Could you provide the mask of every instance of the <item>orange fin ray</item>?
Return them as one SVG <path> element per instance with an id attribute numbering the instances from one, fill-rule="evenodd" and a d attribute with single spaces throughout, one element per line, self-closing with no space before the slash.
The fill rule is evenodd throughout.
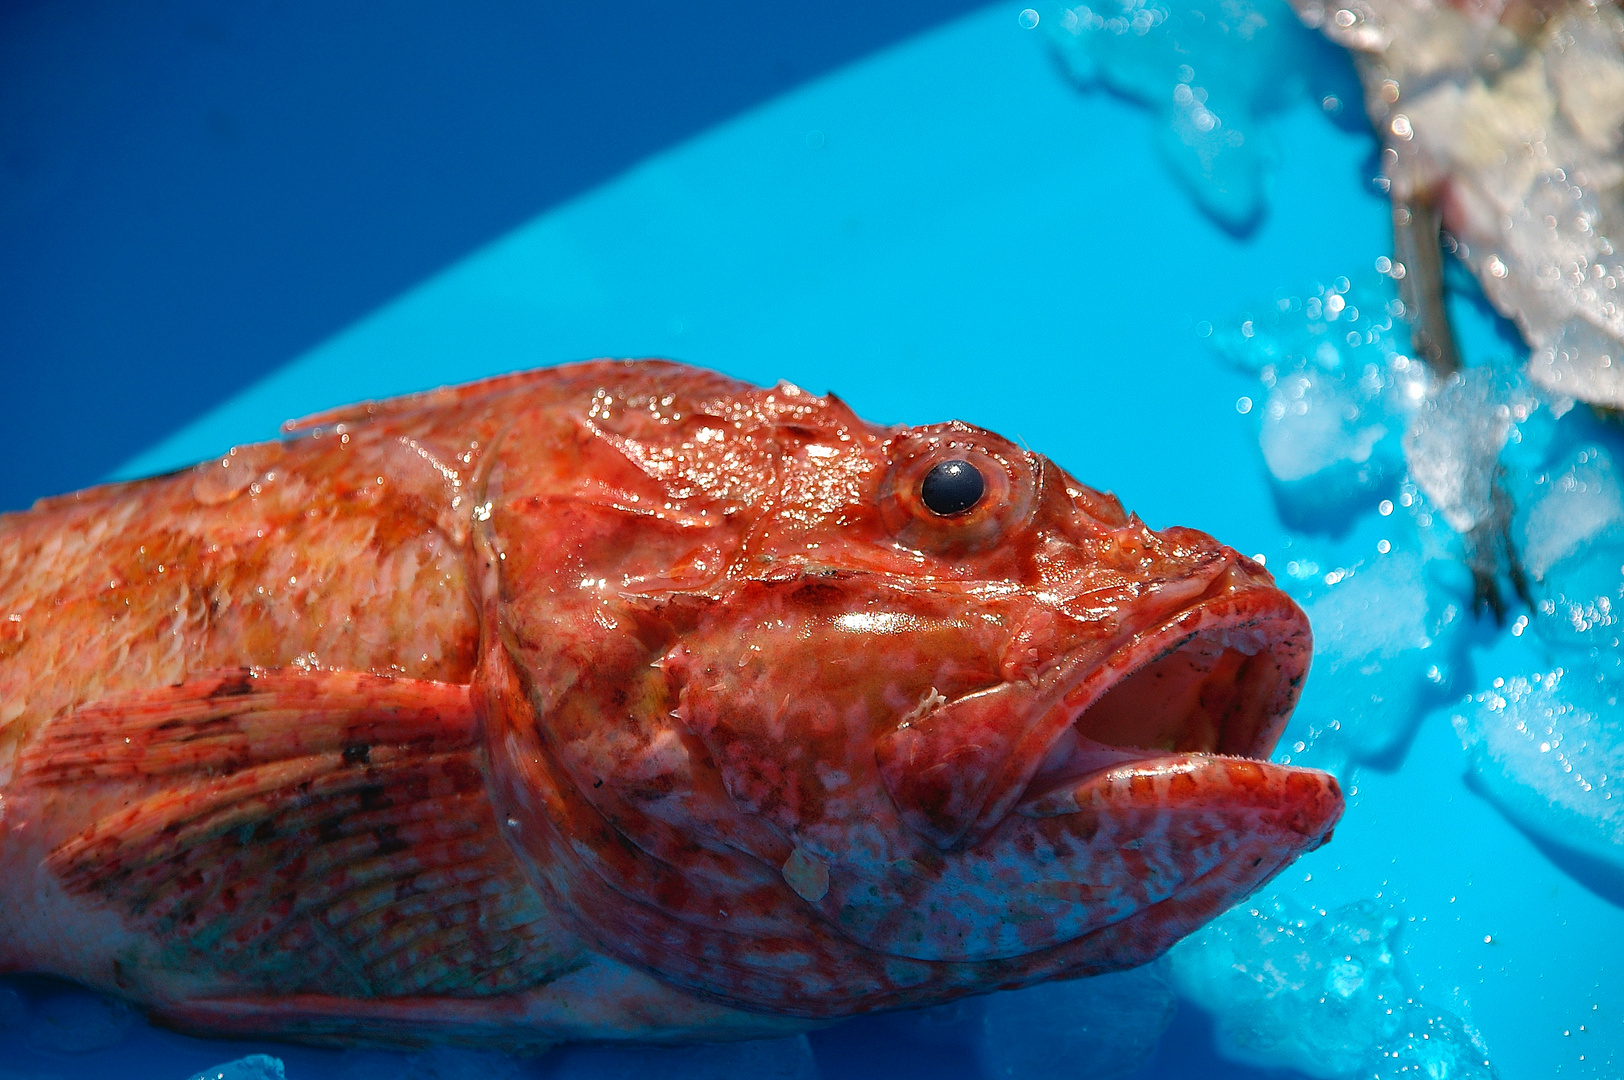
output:
<path id="1" fill-rule="evenodd" d="M 109 784 L 129 795 L 53 848 L 46 863 L 69 891 L 97 896 L 156 938 L 172 962 L 219 973 L 244 991 L 340 993 L 355 997 L 498 995 L 546 982 L 578 965 L 581 945 L 546 913 L 499 833 L 485 789 L 480 729 L 465 686 L 349 673 L 231 671 L 200 676 L 171 687 L 93 703 L 48 724 L 20 762 L 19 781 L 43 789 Z"/>

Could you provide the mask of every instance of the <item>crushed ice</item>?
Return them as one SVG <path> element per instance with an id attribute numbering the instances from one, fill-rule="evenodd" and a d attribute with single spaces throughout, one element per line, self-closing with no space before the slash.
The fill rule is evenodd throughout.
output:
<path id="1" fill-rule="evenodd" d="M 1436 192 L 1449 192 L 1438 204 L 1451 246 L 1474 273 L 1490 303 L 1518 325 L 1532 347 L 1528 376 L 1547 392 L 1614 407 L 1624 406 L 1624 265 L 1618 247 L 1624 215 L 1624 16 L 1615 5 L 1575 0 L 1552 0 L 1530 16 L 1504 0 L 1467 4 L 1417 3 L 1406 0 L 1295 0 L 1304 21 L 1359 56 L 1366 108 L 1383 142 L 1383 180 L 1398 207 L 1429 203 Z"/>
<path id="2" fill-rule="evenodd" d="M 286 1080 L 283 1062 L 278 1058 L 263 1054 L 254 1054 L 206 1069 L 194 1075 L 190 1080 Z"/>
<path id="3" fill-rule="evenodd" d="M 1372 502 L 1375 494 L 1390 488 L 1404 469 L 1402 438 L 1407 420 L 1421 405 L 1431 386 L 1425 365 L 1409 358 L 1399 342 L 1407 338 L 1402 306 L 1391 288 L 1373 276 L 1355 283 L 1344 277 L 1300 295 L 1278 293 L 1268 306 L 1217 329 L 1212 341 L 1227 362 L 1258 377 L 1265 393 L 1255 415 L 1264 463 L 1280 509 L 1288 523 L 1301 524 L 1326 517 L 1345 517 Z"/>
<path id="4" fill-rule="evenodd" d="M 1481 1037 L 1461 1017 L 1419 1001 L 1402 976 L 1397 916 L 1372 901 L 1359 901 L 1328 912 L 1271 901 L 1237 907 L 1187 938 L 1170 952 L 1175 983 L 1181 993 L 1214 1015 L 1220 1047 L 1230 1058 L 1263 1068 L 1290 1068 L 1322 1080 L 1424 1076 L 1442 1080 L 1487 1080 L 1495 1075 Z"/>
<path id="5" fill-rule="evenodd" d="M 1624 793 L 1619 780 L 1624 771 L 1624 717 L 1620 717 L 1618 684 L 1591 671 L 1561 669 L 1495 680 L 1500 685 L 1479 694 L 1453 720 L 1471 760 L 1474 783 L 1511 819 L 1546 844 L 1624 871 Z"/>
<path id="6" fill-rule="evenodd" d="M 1376 272 L 1277 296 L 1209 332 L 1221 360 L 1259 380 L 1258 406 L 1241 410 L 1256 431 L 1260 462 L 1289 533 L 1268 566 L 1309 612 L 1316 653 L 1300 704 L 1276 752 L 1280 760 L 1328 768 L 1353 781 L 1359 768 L 1397 769 L 1422 716 L 1450 702 L 1472 785 L 1558 865 L 1616 903 L 1624 903 L 1624 711 L 1624 486 L 1616 461 L 1617 423 L 1552 395 L 1525 377 L 1516 357 L 1496 358 L 1441 377 L 1413 359 L 1390 260 L 1379 260 Z M 1373 903 L 1314 913 L 1262 898 L 1219 919 L 1172 951 L 1176 988 L 1213 1014 L 1223 1052 L 1239 1060 L 1325 1078 L 1412 1075 L 1465 1078 L 1493 1075 L 1484 1046 L 1465 1019 L 1417 1001 L 1394 961 L 1396 920 Z M 1508 634 L 1529 661 L 1527 670 L 1471 673 L 1467 648 L 1499 639 Z"/>
<path id="7" fill-rule="evenodd" d="M 1101 88 L 1134 100 L 1157 113 L 1157 148 L 1198 204 L 1224 227 L 1242 233 L 1257 222 L 1265 210 L 1268 179 L 1278 154 L 1268 118 L 1313 95 L 1327 112 L 1341 113 L 1348 89 L 1340 78 L 1347 66 L 1300 23 L 1284 0 L 1096 0 L 1092 3 L 1048 8 L 1041 21 L 1068 72 L 1083 88 Z M 1357 101 L 1349 99 L 1351 113 L 1358 114 Z"/>

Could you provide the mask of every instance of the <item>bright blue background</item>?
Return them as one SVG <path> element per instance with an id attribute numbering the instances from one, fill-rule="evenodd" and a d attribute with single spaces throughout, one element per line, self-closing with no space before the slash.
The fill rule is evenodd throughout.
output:
<path id="1" fill-rule="evenodd" d="M 1150 118 L 1109 96 L 1080 96 L 1059 77 L 1038 35 L 1018 29 L 1015 5 L 1000 5 L 914 38 L 712 128 L 513 229 L 287 364 L 134 461 L 125 475 L 176 466 L 274 432 L 279 420 L 334 404 L 591 355 L 672 355 L 766 383 L 785 377 L 815 390 L 834 389 L 872 420 L 924 422 L 956 416 L 1023 438 L 1093 484 L 1114 489 L 1154 525 L 1196 524 L 1251 552 L 1276 552 L 1285 536 L 1261 476 L 1250 428 L 1233 403 L 1256 385 L 1217 366 L 1195 326 L 1267 301 L 1273 289 L 1360 271 L 1390 249 L 1385 206 L 1368 188 L 1370 137 L 1336 130 L 1308 103 L 1279 123 L 1285 153 L 1269 218 L 1253 238 L 1238 241 L 1201 217 L 1152 156 Z M 1320 906 L 1379 895 L 1405 914 L 1406 966 L 1428 1000 L 1469 1016 L 1484 1032 L 1503 1078 L 1611 1075 L 1624 1050 L 1618 991 L 1624 914 L 1567 878 L 1460 782 L 1465 760 L 1443 713 L 1428 717 L 1401 771 L 1360 775 L 1335 842 L 1284 875 L 1282 888 Z M 814 1037 L 827 1076 L 969 1077 L 963 1055 L 898 1046 L 877 1018 Z M 147 1032 L 142 1043 L 50 1067 L 88 1077 L 117 1063 L 127 1076 L 174 1078 L 245 1049 Z M 74 376 L 20 400 L 43 426 L 22 449 L 45 459 L 93 425 L 78 415 L 81 389 L 108 376 Z M 1204 1018 L 1185 1007 L 1146 1077 L 1264 1077 L 1213 1058 Z M 161 399 L 181 381 L 149 353 L 129 362 L 130 385 Z M 337 1074 L 335 1057 L 284 1049 L 294 1080 Z M 1509 674 L 1519 657 L 1478 658 L 1480 673 Z M 416 229 L 409 199 L 377 214 Z M 391 293 L 456 253 L 442 254 L 380 291 Z M 775 32 L 793 39 L 801 25 L 782 12 Z M 305 180 L 314 199 L 327 180 Z"/>
<path id="2" fill-rule="evenodd" d="M 117 463 L 471 249 L 681 139 L 823 72 L 976 6 L 974 0 L 818 0 L 817 4 L 776 0 L 621 0 L 613 4 L 504 0 L 370 4 L 308 0 L 3 1 L 0 5 L 0 453 L 0 511 L 94 481 Z"/>

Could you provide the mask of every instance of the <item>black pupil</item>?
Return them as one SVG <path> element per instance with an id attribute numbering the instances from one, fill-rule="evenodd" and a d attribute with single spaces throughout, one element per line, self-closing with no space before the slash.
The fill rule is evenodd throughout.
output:
<path id="1" fill-rule="evenodd" d="M 921 499 L 927 509 L 940 517 L 961 514 L 973 508 L 985 494 L 985 482 L 983 476 L 970 462 L 960 459 L 953 459 L 938 463 L 926 474 L 921 487 Z"/>

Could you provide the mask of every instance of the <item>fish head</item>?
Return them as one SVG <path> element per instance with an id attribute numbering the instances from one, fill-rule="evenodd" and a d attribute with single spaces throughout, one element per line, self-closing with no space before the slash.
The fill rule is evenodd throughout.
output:
<path id="1" fill-rule="evenodd" d="M 1305 677 L 1312 643 L 1306 618 L 1259 564 L 1189 528 L 1154 530 L 1043 457 L 966 423 L 887 429 L 860 422 L 837 398 L 734 387 L 723 398 L 668 393 L 668 425 L 593 426 L 570 476 L 571 497 L 540 496 L 518 466 L 493 479 L 491 649 L 483 677 L 497 790 L 515 842 L 545 893 L 607 951 L 704 995 L 752 1008 L 825 1017 L 1142 964 L 1327 839 L 1343 805 L 1333 777 L 1267 762 Z"/>

